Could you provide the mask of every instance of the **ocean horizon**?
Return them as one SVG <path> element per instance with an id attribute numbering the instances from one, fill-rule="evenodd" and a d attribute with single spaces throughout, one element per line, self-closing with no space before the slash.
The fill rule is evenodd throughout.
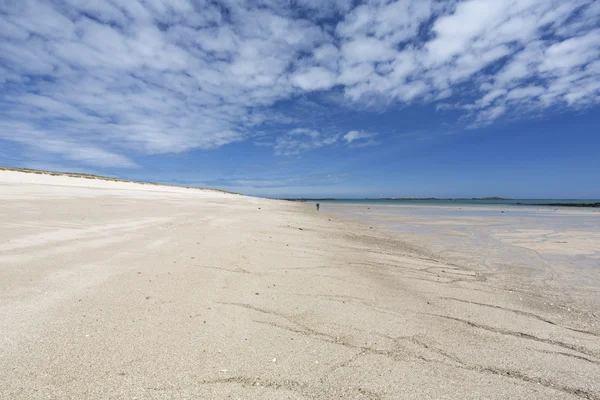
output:
<path id="1" fill-rule="evenodd" d="M 600 199 L 500 199 L 496 200 L 480 199 L 434 199 L 430 200 L 418 199 L 400 199 L 396 200 L 388 199 L 293 199 L 296 201 L 301 201 L 313 203 L 358 204 L 373 205 L 393 205 L 400 206 L 404 205 L 425 206 L 520 206 L 550 206 L 560 204 L 589 204 L 600 203 Z"/>

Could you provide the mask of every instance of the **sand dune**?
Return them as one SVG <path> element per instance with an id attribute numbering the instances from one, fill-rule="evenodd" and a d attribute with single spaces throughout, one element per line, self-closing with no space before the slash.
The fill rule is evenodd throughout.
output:
<path id="1" fill-rule="evenodd" d="M 566 299 L 562 302 L 534 275 L 461 263 L 436 253 L 426 242 L 409 244 L 396 234 L 314 211 L 311 206 L 200 190 L 0 171 L 0 399 L 562 399 L 600 399 L 600 316 L 595 309 L 572 309 Z M 527 241 L 516 235 L 503 240 Z"/>

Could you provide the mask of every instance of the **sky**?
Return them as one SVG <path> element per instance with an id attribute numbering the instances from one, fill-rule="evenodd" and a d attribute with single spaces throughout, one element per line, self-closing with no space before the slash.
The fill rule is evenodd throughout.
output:
<path id="1" fill-rule="evenodd" d="M 257 196 L 282 197 L 427 197 L 600 198 L 600 0 L 375 0 L 371 1 L 331 0 L 0 0 L 0 165 L 62 171 L 84 172 L 130 179 L 196 186 L 215 187 Z"/>

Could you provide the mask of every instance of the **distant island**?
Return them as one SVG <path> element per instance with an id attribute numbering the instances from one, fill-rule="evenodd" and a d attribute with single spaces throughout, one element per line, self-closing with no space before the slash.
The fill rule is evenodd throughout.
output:
<path id="1" fill-rule="evenodd" d="M 510 198 L 496 197 L 484 197 L 482 198 L 473 198 L 470 200 L 514 200 Z"/>
<path id="2" fill-rule="evenodd" d="M 600 202 L 595 202 L 597 203 L 558 203 L 536 204 L 532 204 L 530 205 L 539 206 L 544 206 L 565 207 L 579 207 L 596 208 L 600 208 Z M 522 205 L 522 203 L 517 203 L 518 205 Z"/>
<path id="3" fill-rule="evenodd" d="M 450 199 L 436 198 L 432 197 L 424 198 L 415 198 L 409 197 L 411 198 L 379 198 L 375 200 L 379 200 L 396 201 L 422 201 L 441 200 L 452 200 Z"/>

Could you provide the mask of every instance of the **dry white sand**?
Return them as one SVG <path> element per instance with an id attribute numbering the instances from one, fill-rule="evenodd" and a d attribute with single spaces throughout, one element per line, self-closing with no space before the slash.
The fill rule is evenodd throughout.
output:
<path id="1" fill-rule="evenodd" d="M 409 244 L 401 235 L 318 213 L 309 205 L 259 199 L 207 191 L 0 171 L 0 399 L 537 399 L 600 399 L 600 317 L 597 312 L 556 293 L 561 284 L 545 285 L 546 276 L 502 267 L 458 262 L 449 255 L 442 256 L 425 241 Z M 528 244 L 526 236 L 501 237 Z"/>

